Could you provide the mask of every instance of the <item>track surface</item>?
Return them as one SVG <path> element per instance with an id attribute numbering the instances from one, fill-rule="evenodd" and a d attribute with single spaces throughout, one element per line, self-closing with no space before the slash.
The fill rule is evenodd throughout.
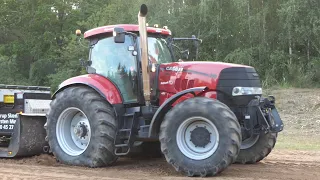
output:
<path id="1" fill-rule="evenodd" d="M 277 90 L 270 93 L 276 96 L 280 114 L 285 124 L 285 130 L 279 134 L 282 142 L 277 144 L 276 147 L 266 159 L 254 165 L 245 165 L 233 164 L 226 170 L 216 177 L 211 177 L 206 179 L 215 179 L 219 180 L 224 179 L 240 180 L 261 179 L 283 179 L 287 180 L 294 179 L 320 180 L 320 148 L 314 148 L 319 147 L 320 141 L 320 89 L 287 89 L 285 90 Z M 112 167 L 93 169 L 81 167 L 73 167 L 60 164 L 55 161 L 54 157 L 47 155 L 42 155 L 34 157 L 19 159 L 0 159 L 0 179 L 64 179 L 69 180 L 96 179 L 116 180 L 125 179 L 146 179 L 150 180 L 161 179 L 185 180 L 186 179 L 200 179 L 198 178 L 186 178 L 175 171 L 171 166 L 167 164 L 164 158 L 139 160 L 122 158 Z M 298 149 L 306 149 L 306 151 L 302 150 L 293 150 L 292 146 Z"/>
<path id="2" fill-rule="evenodd" d="M 41 155 L 41 156 L 16 160 L 0 160 L 0 177 L 3 179 L 75 179 L 79 180 L 84 179 L 104 179 L 108 180 L 125 179 L 174 179 L 178 180 L 189 179 L 197 179 L 195 178 L 186 178 L 177 173 L 162 159 L 145 160 L 135 161 L 131 159 L 120 159 L 114 166 L 106 168 L 90 169 L 89 168 L 65 166 L 55 162 L 54 158 L 48 155 Z M 233 164 L 225 171 L 220 175 L 216 177 L 211 177 L 206 179 L 236 179 L 234 180 L 246 179 L 306 179 L 310 180 L 315 179 L 320 179 L 320 152 L 312 151 L 301 151 L 275 150 L 271 155 L 260 163 L 253 165 L 243 165 Z"/>

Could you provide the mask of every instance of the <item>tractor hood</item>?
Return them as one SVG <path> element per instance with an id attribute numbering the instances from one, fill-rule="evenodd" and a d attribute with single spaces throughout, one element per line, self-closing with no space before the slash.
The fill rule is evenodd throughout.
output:
<path id="1" fill-rule="evenodd" d="M 249 66 L 242 65 L 229 63 L 218 62 L 200 61 L 194 61 L 190 62 L 179 62 L 163 64 L 160 65 L 159 84 L 158 82 L 160 92 L 162 91 L 170 93 L 176 93 L 184 90 L 190 88 L 195 87 L 206 86 L 212 90 L 219 90 L 219 88 L 225 89 L 227 87 L 226 91 L 232 91 L 232 88 L 236 86 L 243 86 L 248 87 L 261 86 L 260 82 L 259 77 L 254 68 Z"/>

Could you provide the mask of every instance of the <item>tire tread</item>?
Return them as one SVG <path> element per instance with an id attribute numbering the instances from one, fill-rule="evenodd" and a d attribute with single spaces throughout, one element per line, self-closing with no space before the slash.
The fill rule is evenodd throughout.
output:
<path id="1" fill-rule="evenodd" d="M 99 94 L 93 89 L 89 87 L 83 86 L 76 86 L 67 88 L 56 94 L 55 98 L 51 101 L 50 105 L 50 109 L 48 113 L 48 124 L 47 131 L 49 142 L 50 148 L 54 145 L 52 142 L 55 138 L 55 134 L 51 134 L 49 129 L 52 124 L 55 108 L 59 108 L 59 105 L 67 102 L 75 98 L 85 102 L 88 106 L 92 107 L 94 113 L 94 117 L 105 117 L 107 116 L 112 118 L 102 118 L 89 120 L 91 127 L 102 129 L 103 131 L 95 130 L 95 139 L 97 143 L 93 143 L 91 151 L 85 155 L 81 155 L 75 160 L 65 160 L 60 153 L 63 151 L 52 151 L 58 161 L 62 162 L 66 164 L 83 166 L 94 167 L 100 167 L 107 166 L 113 163 L 117 160 L 117 156 L 113 153 L 114 149 L 114 138 L 105 131 L 110 129 L 114 132 L 111 132 L 114 137 L 115 135 L 117 125 L 115 118 L 115 114 L 113 109 L 111 105 Z"/>
<path id="2" fill-rule="evenodd" d="M 258 146 L 258 151 L 254 151 L 254 150 L 251 151 L 247 149 L 242 152 L 240 151 L 239 155 L 236 161 L 236 163 L 245 164 L 254 164 L 261 161 L 262 160 L 270 154 L 276 143 L 277 135 L 277 133 L 267 133 L 269 134 L 265 134 L 266 141 L 265 142 L 261 142 L 263 143 L 260 148 Z M 257 143 L 260 141 L 264 141 L 259 139 Z M 271 140 L 271 145 L 270 143 Z"/>
<path id="3" fill-rule="evenodd" d="M 160 127 L 160 133 L 159 137 L 161 144 L 161 148 L 162 152 L 165 156 L 168 163 L 172 165 L 176 170 L 188 176 L 199 176 L 203 177 L 208 176 L 212 176 L 216 175 L 221 172 L 228 167 L 231 163 L 235 161 L 240 149 L 240 145 L 241 137 L 240 126 L 236 117 L 234 116 L 232 111 L 225 105 L 219 101 L 200 97 L 202 98 L 194 98 L 186 100 L 186 103 L 179 103 L 174 107 L 175 111 L 171 110 L 165 115 L 165 118 Z M 201 105 L 206 106 L 211 106 L 215 108 L 221 112 L 227 112 L 220 114 L 225 114 L 225 120 L 229 127 L 229 132 L 232 132 L 229 136 L 230 142 L 232 142 L 226 151 L 223 158 L 217 165 L 210 168 L 207 168 L 200 170 L 196 168 L 192 169 L 187 169 L 175 163 L 175 159 L 174 155 L 169 153 L 167 143 L 171 138 L 169 134 L 164 133 L 167 127 L 170 127 L 170 124 L 175 112 L 180 111 L 185 111 L 186 104 L 192 107 L 196 107 Z M 233 151 L 236 150 L 236 152 Z"/>

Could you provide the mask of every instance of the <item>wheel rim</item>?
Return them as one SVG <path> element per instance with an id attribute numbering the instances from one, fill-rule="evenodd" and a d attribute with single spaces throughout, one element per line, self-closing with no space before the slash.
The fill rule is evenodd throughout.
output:
<path id="1" fill-rule="evenodd" d="M 91 130 L 89 121 L 87 117 L 81 110 L 77 108 L 72 107 L 64 110 L 59 117 L 57 122 L 56 129 L 56 134 L 58 143 L 63 151 L 69 155 L 72 156 L 77 156 L 83 153 L 87 148 L 89 144 L 91 137 Z"/>
<path id="2" fill-rule="evenodd" d="M 258 140 L 260 136 L 258 135 L 252 135 L 252 136 L 246 139 L 241 142 L 241 148 L 239 149 L 247 149 L 253 146 Z"/>
<path id="3" fill-rule="evenodd" d="M 181 152 L 186 156 L 191 159 L 196 160 L 202 160 L 207 158 L 214 154 L 218 147 L 219 143 L 219 134 L 217 129 L 215 125 L 209 120 L 203 117 L 191 117 L 183 122 L 179 127 L 176 136 L 177 144 Z"/>

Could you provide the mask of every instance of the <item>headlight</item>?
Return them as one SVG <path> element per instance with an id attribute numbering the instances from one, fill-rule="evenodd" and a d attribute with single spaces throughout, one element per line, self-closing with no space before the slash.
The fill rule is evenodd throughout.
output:
<path id="1" fill-rule="evenodd" d="M 262 93 L 262 88 L 260 87 L 234 87 L 232 91 L 232 95 L 234 96 L 247 95 L 261 95 Z"/>

